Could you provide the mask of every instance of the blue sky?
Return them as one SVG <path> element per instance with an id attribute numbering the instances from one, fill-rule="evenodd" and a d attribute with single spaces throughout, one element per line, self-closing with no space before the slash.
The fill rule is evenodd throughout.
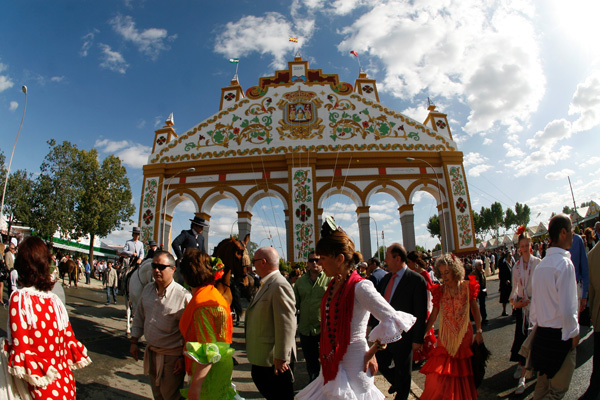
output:
<path id="1" fill-rule="evenodd" d="M 37 172 L 47 150 L 47 139 L 68 140 L 85 149 L 97 147 L 101 155 L 117 154 L 127 166 L 135 203 L 139 207 L 143 166 L 150 152 L 155 131 L 173 111 L 176 131 L 183 132 L 217 112 L 221 87 L 228 85 L 235 68 L 227 59 L 240 57 L 239 76 L 244 90 L 256 84 L 260 76 L 269 75 L 292 59 L 296 49 L 287 37 L 298 36 L 301 55 L 326 73 L 337 73 L 343 81 L 353 83 L 359 69 L 349 51 L 356 50 L 368 75 L 377 79 L 382 103 L 417 120 L 424 121 L 428 95 L 449 118 L 453 135 L 464 155 L 472 203 L 475 210 L 499 200 L 505 208 L 524 201 L 532 208 L 533 223 L 547 220 L 551 213 L 571 204 L 567 175 L 571 178 L 577 202 L 600 199 L 600 180 L 596 171 L 600 165 L 600 75 L 597 16 L 600 5 L 594 0 L 548 1 L 415 0 L 409 1 L 360 0 L 326 1 L 319 0 L 190 2 L 126 1 L 22 1 L 5 5 L 0 33 L 0 147 L 8 159 L 20 122 L 24 101 L 21 84 L 29 87 L 27 112 L 11 168 Z M 282 204 L 274 199 L 260 201 L 253 211 L 253 241 L 285 249 Z M 381 194 L 372 199 L 371 212 L 387 242 L 401 241 L 399 218 L 392 197 Z M 211 212 L 211 247 L 232 231 L 234 202 L 220 201 Z M 355 208 L 345 196 L 336 195 L 326 202 L 327 209 L 358 242 Z M 424 229 L 435 208 L 433 197 L 423 193 L 414 207 L 417 243 L 433 248 L 435 242 Z M 192 209 L 184 202 L 175 210 L 175 230 L 187 228 Z M 108 238 L 119 244 L 130 234 L 118 231 Z"/>

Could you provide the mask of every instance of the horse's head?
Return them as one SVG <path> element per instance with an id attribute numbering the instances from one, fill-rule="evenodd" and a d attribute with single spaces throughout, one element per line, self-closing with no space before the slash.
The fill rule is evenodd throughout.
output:
<path id="1" fill-rule="evenodd" d="M 226 274 L 231 269 L 236 276 L 242 276 L 245 274 L 244 269 L 250 265 L 250 260 L 247 249 L 247 244 L 251 236 L 248 234 L 243 241 L 231 237 L 220 242 L 215 249 L 213 256 L 221 259 L 225 266 L 225 270 Z"/>

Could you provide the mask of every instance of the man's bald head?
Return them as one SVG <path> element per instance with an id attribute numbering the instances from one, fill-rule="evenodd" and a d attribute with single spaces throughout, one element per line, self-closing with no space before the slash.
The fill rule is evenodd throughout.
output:
<path id="1" fill-rule="evenodd" d="M 254 265 L 259 276 L 263 277 L 274 271 L 279 269 L 279 256 L 275 248 L 271 247 L 260 247 L 254 254 Z"/>

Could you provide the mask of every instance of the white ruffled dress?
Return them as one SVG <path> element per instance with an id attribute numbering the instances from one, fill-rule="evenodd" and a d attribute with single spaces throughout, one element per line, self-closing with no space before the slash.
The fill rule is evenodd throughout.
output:
<path id="1" fill-rule="evenodd" d="M 366 338 L 367 324 L 371 313 L 380 323 L 370 332 L 369 341 L 379 340 L 383 344 L 395 342 L 401 338 L 402 333 L 410 329 L 417 319 L 413 315 L 403 312 L 394 310 L 384 298 L 377 291 L 371 281 L 365 279 L 356 283 L 353 313 L 351 324 L 351 336 L 348 348 L 340 364 L 336 378 L 324 385 L 324 379 L 321 371 L 320 375 L 297 395 L 298 400 L 328 400 L 333 399 L 356 400 L 384 400 L 385 396 L 377 388 L 374 383 L 374 377 L 368 372 L 363 372 L 365 355 L 368 350 L 368 344 Z"/>

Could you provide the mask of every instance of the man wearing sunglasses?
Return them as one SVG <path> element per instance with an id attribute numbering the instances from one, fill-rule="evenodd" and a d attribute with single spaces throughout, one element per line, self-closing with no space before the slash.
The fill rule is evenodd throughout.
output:
<path id="1" fill-rule="evenodd" d="M 294 287 L 294 291 L 296 302 L 296 307 L 299 312 L 298 330 L 303 353 L 306 360 L 306 366 L 309 376 L 311 382 L 318 377 L 320 370 L 319 354 L 320 334 L 320 309 L 321 301 L 329 283 L 332 278 L 326 276 L 316 254 L 312 253 L 309 256 L 307 266 L 307 273 L 301 276 L 297 281 Z"/>
<path id="2" fill-rule="evenodd" d="M 130 353 L 137 362 L 139 354 L 138 342 L 140 337 L 144 334 L 147 344 L 146 353 L 144 357 L 144 373 L 150 376 L 151 388 L 155 399 L 180 399 L 179 389 L 183 386 L 185 374 L 183 351 L 184 340 L 179 329 L 179 322 L 186 306 L 191 299 L 191 294 L 179 284 L 172 279 L 175 271 L 175 260 L 170 253 L 162 251 L 155 254 L 152 260 L 152 272 L 154 281 L 144 287 L 139 305 L 135 313 L 132 329 Z"/>
<path id="3" fill-rule="evenodd" d="M 252 261 L 257 273 L 261 278 L 261 287 L 254 297 L 246 313 L 245 325 L 247 358 L 252 365 L 251 376 L 257 387 L 266 400 L 294 400 L 293 384 L 294 380 L 291 364 L 295 359 L 296 349 L 295 341 L 296 325 L 294 292 L 290 284 L 279 272 L 279 257 L 277 251 L 271 247 L 262 247 L 257 250 Z"/>

